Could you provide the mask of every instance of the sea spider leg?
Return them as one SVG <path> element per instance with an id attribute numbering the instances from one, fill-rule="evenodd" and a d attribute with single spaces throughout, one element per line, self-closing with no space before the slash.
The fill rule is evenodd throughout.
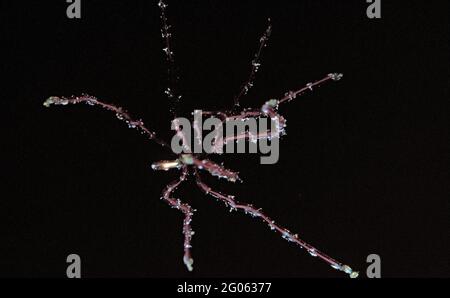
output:
<path id="1" fill-rule="evenodd" d="M 167 68 L 168 86 L 165 93 L 169 100 L 170 105 L 170 109 L 174 118 L 176 118 L 177 110 L 182 97 L 179 93 L 178 88 L 178 84 L 179 78 L 177 69 L 175 64 L 175 60 L 174 53 L 172 47 L 172 34 L 170 31 L 171 26 L 168 23 L 167 14 L 166 9 L 168 5 L 164 1 L 160 0 L 158 3 L 161 13 L 160 17 L 161 19 L 161 35 L 163 39 L 164 45 L 163 51 L 165 55 L 167 64 Z"/>
<path id="2" fill-rule="evenodd" d="M 164 190 L 163 190 L 161 199 L 165 201 L 173 208 L 180 210 L 184 215 L 183 225 L 184 243 L 184 252 L 183 261 L 189 271 L 193 271 L 193 259 L 191 253 L 191 240 L 194 233 L 191 227 L 191 223 L 193 214 L 195 210 L 191 206 L 186 203 L 182 203 L 180 199 L 175 199 L 171 197 L 173 193 L 182 182 L 186 180 L 188 172 L 187 166 L 183 166 L 182 173 L 179 179 L 175 180 L 168 184 Z"/>
<path id="3" fill-rule="evenodd" d="M 312 91 L 314 87 L 317 87 L 326 82 L 331 81 L 337 81 L 341 79 L 343 75 L 339 73 L 330 73 L 321 79 L 308 83 L 302 88 L 295 91 L 290 91 L 285 93 L 284 96 L 279 99 L 272 99 L 268 101 L 259 109 L 245 109 L 239 113 L 232 113 L 228 114 L 221 111 L 203 111 L 202 114 L 206 116 L 217 116 L 221 119 L 222 123 L 226 123 L 229 120 L 243 120 L 249 118 L 261 117 L 266 116 L 273 120 L 276 120 L 276 132 L 267 131 L 252 135 L 247 132 L 236 136 L 226 136 L 223 138 L 218 140 L 214 145 L 213 152 L 220 152 L 221 147 L 228 142 L 231 142 L 239 140 L 246 140 L 255 141 L 259 139 L 272 137 L 275 136 L 280 136 L 285 134 L 286 120 L 278 112 L 278 105 L 289 102 L 308 91 Z M 221 125 L 218 129 L 222 129 Z"/>
<path id="4" fill-rule="evenodd" d="M 294 242 L 302 248 L 306 249 L 312 257 L 318 257 L 327 263 L 333 268 L 347 273 L 352 278 L 356 278 L 360 274 L 356 271 L 353 271 L 349 266 L 341 263 L 322 252 L 303 240 L 296 234 L 291 233 L 290 231 L 278 224 L 259 209 L 252 206 L 253 205 L 240 203 L 231 195 L 226 195 L 214 190 L 203 182 L 197 171 L 195 169 L 195 177 L 198 187 L 206 194 L 214 197 L 225 203 L 226 206 L 232 208 L 229 210 L 241 210 L 254 217 L 262 218 L 260 219 L 269 225 L 270 229 L 275 231 L 281 234 L 283 238 L 290 242 Z"/>
<path id="5" fill-rule="evenodd" d="M 45 107 L 49 107 L 52 105 L 63 105 L 85 103 L 92 106 L 98 106 L 106 110 L 111 111 L 115 113 L 117 118 L 127 123 L 129 127 L 137 130 L 148 137 L 148 139 L 152 140 L 164 147 L 172 151 L 170 145 L 164 141 L 156 137 L 156 133 L 148 129 L 144 124 L 143 120 L 136 120 L 131 117 L 130 114 L 120 107 L 100 101 L 96 97 L 84 94 L 85 95 L 74 97 L 61 97 L 53 96 L 48 98 L 43 104 Z"/>
<path id="6" fill-rule="evenodd" d="M 240 103 L 240 98 L 248 93 L 248 92 L 253 86 L 257 71 L 259 70 L 260 65 L 260 57 L 263 50 L 266 46 L 270 36 L 272 28 L 270 21 L 268 18 L 268 26 L 261 38 L 260 37 L 258 50 L 257 50 L 251 63 L 251 70 L 248 79 L 242 84 L 239 92 L 234 98 L 234 105 L 239 107 Z"/>

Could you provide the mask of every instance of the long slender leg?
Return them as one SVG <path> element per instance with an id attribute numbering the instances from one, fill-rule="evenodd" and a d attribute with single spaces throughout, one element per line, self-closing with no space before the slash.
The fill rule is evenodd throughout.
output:
<path id="1" fill-rule="evenodd" d="M 177 112 L 178 106 L 180 102 L 182 97 L 179 93 L 178 86 L 179 77 L 175 63 L 174 53 L 172 47 L 171 38 L 172 34 L 170 31 L 171 26 L 168 23 L 167 14 L 166 10 L 168 5 L 162 0 L 158 1 L 158 5 L 161 11 L 161 34 L 163 39 L 164 45 L 163 51 L 165 54 L 167 64 L 168 86 L 165 93 L 169 100 L 170 104 L 170 109 L 175 119 Z"/>
<path id="2" fill-rule="evenodd" d="M 231 210 L 241 210 L 254 217 L 258 217 L 264 222 L 269 225 L 270 229 L 275 231 L 281 234 L 283 238 L 290 242 L 294 242 L 302 248 L 306 249 L 312 257 L 318 257 L 327 263 L 333 268 L 347 273 L 351 278 L 355 278 L 358 276 L 358 272 L 352 270 L 349 266 L 337 261 L 314 247 L 303 240 L 296 234 L 291 233 L 289 230 L 279 225 L 259 209 L 249 204 L 242 204 L 235 200 L 235 197 L 231 195 L 226 195 L 214 190 L 202 181 L 197 171 L 195 171 L 196 181 L 197 185 L 204 193 L 212 196 L 224 202 L 226 206 L 230 206 Z"/>
<path id="3" fill-rule="evenodd" d="M 43 104 L 45 107 L 49 107 L 52 105 L 63 105 L 85 103 L 92 106 L 96 105 L 97 106 L 115 113 L 117 118 L 127 123 L 130 128 L 136 129 L 148 137 L 148 139 L 152 140 L 164 147 L 170 149 L 170 146 L 164 141 L 156 137 L 156 133 L 146 128 L 142 120 L 136 120 L 131 117 L 123 108 L 116 106 L 112 104 L 105 103 L 97 99 L 96 97 L 88 95 L 81 95 L 83 96 L 71 97 L 59 97 L 53 96 L 48 98 Z"/>
<path id="4" fill-rule="evenodd" d="M 207 171 L 213 176 L 220 177 L 218 178 L 223 178 L 231 182 L 242 181 L 239 177 L 237 172 L 224 168 L 223 166 L 216 163 L 210 160 L 206 159 L 199 159 L 195 157 L 192 157 L 192 163 L 196 168 Z"/>
<path id="5" fill-rule="evenodd" d="M 186 179 L 187 175 L 187 167 L 183 166 L 182 174 L 179 179 L 169 183 L 163 191 L 161 199 L 167 202 L 170 206 L 179 210 L 184 214 L 183 226 L 184 242 L 184 252 L 183 261 L 189 271 L 193 271 L 193 259 L 191 253 L 191 240 L 194 233 L 191 227 L 191 223 L 194 210 L 191 206 L 186 203 L 182 203 L 180 199 L 175 199 L 171 197 L 173 193 L 180 184 Z"/>
<path id="6" fill-rule="evenodd" d="M 314 87 L 317 87 L 326 82 L 331 80 L 333 81 L 337 81 L 341 79 L 343 75 L 339 73 L 330 73 L 321 79 L 307 84 L 303 87 L 295 91 L 290 91 L 285 93 L 284 96 L 279 99 L 272 99 L 263 104 L 260 109 L 248 109 L 244 110 L 239 113 L 225 113 L 221 111 L 203 111 L 202 114 L 206 116 L 215 116 L 221 118 L 222 124 L 229 120 L 244 120 L 248 118 L 264 117 L 268 117 L 275 121 L 275 131 L 269 131 L 269 130 L 252 135 L 248 131 L 239 135 L 226 136 L 219 139 L 217 141 L 214 145 L 213 152 L 220 152 L 224 144 L 240 140 L 247 140 L 254 141 L 275 136 L 280 136 L 285 134 L 286 120 L 278 112 L 278 105 L 289 102 L 309 91 L 312 91 Z"/>
<path id="7" fill-rule="evenodd" d="M 228 119 L 244 119 L 250 117 L 257 117 L 262 115 L 265 106 L 266 107 L 270 101 L 270 104 L 274 107 L 278 108 L 278 105 L 289 102 L 302 95 L 308 91 L 312 91 L 314 87 L 317 87 L 330 80 L 337 81 L 341 79 L 343 75 L 340 73 L 331 73 L 316 81 L 308 83 L 303 87 L 295 91 L 289 91 L 284 94 L 280 99 L 274 99 L 267 102 L 259 109 L 247 109 L 239 113 L 225 113 L 221 111 L 202 111 L 202 114 L 206 116 L 215 116 L 219 118 L 224 122 Z"/>
<path id="8" fill-rule="evenodd" d="M 270 105 L 270 100 L 262 107 L 260 111 L 256 111 L 250 114 L 252 118 L 253 117 L 267 117 L 274 121 L 273 125 L 271 125 L 271 129 L 265 131 L 255 132 L 246 131 L 236 135 L 226 136 L 218 139 L 213 148 L 215 152 L 219 152 L 226 143 L 242 140 L 256 142 L 257 140 L 274 138 L 275 137 L 279 137 L 285 134 L 286 120 L 277 111 L 277 107 Z M 236 118 L 227 118 L 229 119 L 244 119 L 249 116 L 249 112 L 247 112 L 244 118 L 242 118 L 242 114 Z"/>
<path id="9" fill-rule="evenodd" d="M 253 86 L 257 71 L 259 70 L 260 65 L 260 58 L 264 47 L 266 47 L 269 37 L 271 33 L 272 27 L 270 23 L 270 19 L 268 19 L 269 24 L 267 28 L 262 36 L 259 41 L 259 46 L 257 51 L 255 54 L 253 59 L 251 63 L 251 69 L 250 74 L 247 80 L 242 84 L 239 92 L 234 98 L 234 105 L 239 107 L 240 103 L 240 98 L 248 93 L 248 92 Z"/>

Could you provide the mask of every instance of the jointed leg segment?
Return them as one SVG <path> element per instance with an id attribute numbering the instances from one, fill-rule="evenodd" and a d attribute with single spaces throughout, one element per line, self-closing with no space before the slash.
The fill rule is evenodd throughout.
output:
<path id="1" fill-rule="evenodd" d="M 172 182 L 167 185 L 162 194 L 161 198 L 165 201 L 172 207 L 180 210 L 184 215 L 183 227 L 184 241 L 184 254 L 183 261 L 189 271 L 193 271 L 193 259 L 191 253 L 191 240 L 194 233 L 191 227 L 191 223 L 194 210 L 191 206 L 186 203 L 181 202 L 181 200 L 177 199 L 171 197 L 173 193 L 180 184 L 185 181 L 188 173 L 187 167 L 185 165 L 182 170 L 182 174 L 179 179 Z"/>

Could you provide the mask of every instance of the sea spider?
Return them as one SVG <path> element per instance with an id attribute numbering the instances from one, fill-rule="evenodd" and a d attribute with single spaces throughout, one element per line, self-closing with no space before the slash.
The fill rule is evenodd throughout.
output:
<path id="1" fill-rule="evenodd" d="M 259 209 L 249 204 L 239 203 L 234 196 L 223 194 L 214 190 L 202 181 L 199 171 L 207 171 L 212 175 L 233 182 L 240 180 L 238 173 L 228 169 L 208 159 L 201 159 L 198 154 L 185 153 L 178 155 L 176 159 L 156 162 L 152 164 L 152 169 L 157 170 L 177 169 L 181 171 L 180 177 L 166 186 L 162 193 L 161 199 L 184 214 L 183 228 L 184 240 L 184 254 L 183 261 L 189 271 L 193 271 L 193 259 L 191 255 L 191 241 L 194 234 L 191 228 L 191 222 L 195 210 L 190 205 L 172 197 L 173 193 L 182 182 L 186 180 L 189 174 L 194 175 L 197 186 L 206 194 L 210 195 L 225 203 L 232 210 L 241 210 L 250 215 L 259 218 L 268 225 L 270 229 L 280 233 L 283 238 L 298 245 L 308 251 L 310 255 L 320 258 L 335 269 L 345 272 L 352 278 L 358 277 L 358 272 L 354 271 L 348 266 L 328 256 L 275 222 Z M 234 99 L 234 108 L 230 111 L 213 111 L 203 112 L 204 115 L 218 117 L 223 123 L 231 119 L 246 119 L 252 117 L 267 117 L 277 121 L 276 131 L 261 132 L 252 136 L 246 133 L 226 139 L 218 146 L 231 141 L 260 139 L 273 137 L 274 133 L 278 136 L 283 134 L 286 125 L 285 120 L 278 112 L 278 105 L 291 101 L 297 97 L 328 81 L 336 81 L 342 78 L 342 74 L 336 73 L 330 73 L 323 78 L 311 83 L 296 91 L 288 91 L 282 98 L 269 100 L 259 109 L 241 109 L 239 103 L 240 98 L 246 94 L 253 85 L 253 81 L 260 65 L 261 52 L 266 45 L 272 29 L 269 18 L 269 24 L 259 41 L 259 46 L 251 64 L 251 71 L 248 78 L 242 85 L 239 92 Z M 89 105 L 95 105 L 115 113 L 117 118 L 126 122 L 130 128 L 136 129 L 149 138 L 173 153 L 170 145 L 162 139 L 157 138 L 155 133 L 144 126 L 143 121 L 133 119 L 123 108 L 103 102 L 92 96 L 83 94 L 77 97 L 50 97 L 44 102 L 44 106 L 85 103 Z M 162 27 L 161 31 L 165 46 L 163 50 L 168 64 L 168 76 L 169 86 L 165 92 L 172 105 L 171 110 L 175 120 L 176 116 L 176 107 L 181 98 L 176 87 L 178 79 L 174 65 L 174 53 L 172 52 L 170 27 L 167 22 L 166 11 L 167 5 L 161 0 L 158 4 L 161 11 L 161 19 Z M 176 129 L 176 133 L 181 139 L 183 144 L 189 144 L 181 130 Z"/>

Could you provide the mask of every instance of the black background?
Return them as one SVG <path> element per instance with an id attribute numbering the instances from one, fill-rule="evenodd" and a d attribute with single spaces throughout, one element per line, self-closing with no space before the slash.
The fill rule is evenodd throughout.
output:
<path id="1" fill-rule="evenodd" d="M 376 253 L 382 257 L 382 277 L 448 277 L 448 190 L 444 186 L 448 181 L 448 135 L 442 134 L 448 128 L 448 8 L 445 1 L 382 1 L 382 18 L 374 21 L 366 17 L 366 1 L 170 1 L 168 9 L 177 64 L 181 75 L 180 87 L 184 97 L 182 110 L 186 116 L 194 109 L 228 109 L 249 71 L 250 63 L 269 16 L 272 20 L 273 32 L 253 89 L 243 101 L 243 105 L 257 107 L 264 102 L 332 72 L 345 73 L 340 82 L 327 84 L 279 109 L 288 121 L 287 134 L 280 143 L 280 161 L 274 165 L 260 165 L 257 155 L 224 155 L 215 159 L 240 172 L 244 184 L 235 184 L 204 178 L 214 187 L 262 208 L 274 219 L 322 250 L 365 274 L 367 254 Z M 3 154 L 1 215 L 0 277 L 65 277 L 67 254 L 75 253 L 81 256 L 83 277 L 344 277 L 341 273 L 283 240 L 259 221 L 237 213 L 230 214 L 221 203 L 203 195 L 191 180 L 180 188 L 176 196 L 190 203 L 197 209 L 193 222 L 194 272 L 188 273 L 182 262 L 182 216 L 159 199 L 163 187 L 178 176 L 177 172 L 153 172 L 149 166 L 152 162 L 173 157 L 120 122 L 111 113 L 83 105 L 45 109 L 41 103 L 49 96 L 88 93 L 126 108 L 167 140 L 171 137 L 169 111 L 163 91 L 167 87 L 160 29 L 159 9 L 154 1 L 82 1 L 81 20 L 66 18 L 66 1 L 1 1 L 2 70 Z"/>

